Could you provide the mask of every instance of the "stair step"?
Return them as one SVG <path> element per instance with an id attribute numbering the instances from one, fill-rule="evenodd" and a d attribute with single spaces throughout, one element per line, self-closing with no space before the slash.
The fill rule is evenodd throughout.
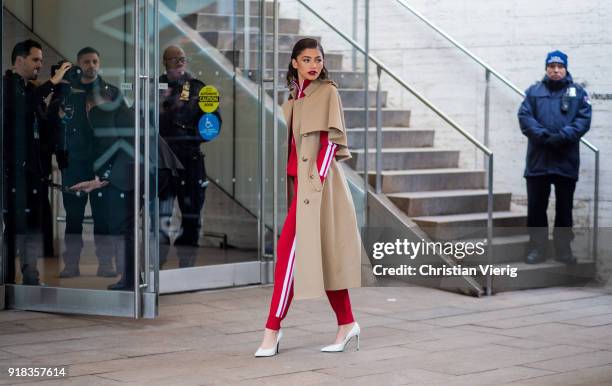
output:
<path id="1" fill-rule="evenodd" d="M 452 150 L 428 148 L 386 148 L 381 150 L 381 168 L 384 170 L 426 169 L 439 168 L 453 168 L 458 166 L 460 151 L 456 150 Z M 363 149 L 352 149 L 351 153 L 353 157 L 349 160 L 349 164 L 354 169 L 360 171 L 364 171 L 364 153 Z M 376 149 L 368 149 L 368 168 L 371 170 L 376 168 Z"/>
<path id="2" fill-rule="evenodd" d="M 245 54 L 243 50 L 218 50 L 237 66 L 241 68 L 244 67 Z M 342 67 L 343 54 L 328 53 L 325 57 L 325 64 L 328 69 L 340 70 Z M 279 62 L 283 67 L 290 62 L 291 52 L 287 51 L 278 51 Z M 250 51 L 248 52 L 250 63 L 257 64 L 259 63 L 259 51 Z M 273 62 L 274 53 L 267 50 L 265 60 L 267 66 L 271 66 Z"/>
<path id="3" fill-rule="evenodd" d="M 529 235 L 525 234 L 518 234 L 520 235 L 502 236 L 493 237 L 492 244 L 493 249 L 492 250 L 491 263 L 495 264 L 524 262 L 524 261 L 529 249 Z M 465 258 L 462 262 L 463 265 L 468 265 L 489 264 L 487 252 L 488 248 L 486 244 L 486 238 L 476 239 L 467 240 L 465 241 L 474 243 L 479 242 L 484 243 L 485 254 L 479 255 L 474 255 Z"/>
<path id="4" fill-rule="evenodd" d="M 337 84 L 340 89 L 346 88 L 357 89 L 364 89 L 364 74 L 361 72 L 334 70 L 328 68 L 329 77 Z M 278 71 L 279 84 L 283 86 L 286 82 L 286 77 L 287 69 L 284 64 Z M 252 80 L 257 81 L 259 76 L 259 70 L 255 69 L 247 69 L 243 72 Z M 264 73 L 267 78 L 271 77 L 273 72 L 271 68 L 267 68 Z"/>
<path id="5" fill-rule="evenodd" d="M 230 50 L 231 49 L 244 49 L 244 33 L 240 32 L 235 34 L 231 31 L 205 31 L 200 33 L 209 43 L 220 49 Z M 286 50 L 290 51 L 298 40 L 305 38 L 312 38 L 320 41 L 321 37 L 319 36 L 296 34 L 279 34 L 279 50 Z M 260 42 L 259 33 L 255 31 L 249 40 L 249 48 L 252 50 L 258 50 Z M 265 44 L 267 49 L 271 50 L 273 46 L 273 33 L 265 33 Z"/>
<path id="6" fill-rule="evenodd" d="M 237 26 L 244 27 L 244 17 L 241 15 L 236 17 L 229 15 L 223 15 L 211 13 L 193 13 L 183 17 L 183 19 L 190 27 L 199 32 L 214 31 L 232 31 L 233 22 Z M 300 30 L 300 20 L 292 18 L 278 18 L 279 34 L 299 34 Z M 252 30 L 259 30 L 260 17 L 252 15 L 249 19 L 250 26 Z M 272 31 L 274 19 L 270 16 L 265 16 L 266 27 L 266 31 Z"/>
<path id="7" fill-rule="evenodd" d="M 364 105 L 364 98 L 365 90 L 361 89 L 354 89 L 340 88 L 339 91 L 341 97 L 342 103 L 344 107 L 359 107 Z M 289 90 L 279 92 L 279 99 L 283 101 L 287 100 L 289 95 Z M 375 107 L 375 100 L 372 99 L 375 97 L 375 91 L 370 91 L 370 97 L 369 101 L 370 103 L 370 107 Z M 382 92 L 383 108 L 386 103 L 387 92 Z M 266 91 L 269 93 L 267 94 L 272 95 L 272 89 Z"/>
<path id="8" fill-rule="evenodd" d="M 471 169 L 451 168 L 453 169 L 424 169 L 418 170 L 382 171 L 382 191 L 387 194 L 389 193 L 410 192 L 467 189 L 481 189 L 485 188 L 485 171 L 481 170 Z M 370 171 L 368 177 L 369 182 L 372 186 L 375 184 L 376 174 L 375 172 Z"/>
<path id="9" fill-rule="evenodd" d="M 410 127 L 410 110 L 401 110 L 385 108 L 386 109 L 382 109 L 382 126 L 393 127 Z M 363 108 L 349 108 L 344 108 L 345 118 L 345 123 L 347 128 L 364 127 L 365 125 L 365 116 Z M 369 109 L 369 126 L 376 124 L 376 113 L 375 109 Z"/>
<path id="10" fill-rule="evenodd" d="M 215 1 L 203 8 L 198 10 L 203 13 L 220 14 L 229 14 L 234 13 L 234 7 L 232 6 L 233 2 L 229 1 Z M 265 14 L 268 16 L 273 14 L 274 7 L 274 3 L 270 1 L 253 1 L 255 0 L 249 2 L 249 14 L 253 16 L 259 15 L 260 11 L 260 3 L 263 3 L 265 7 Z M 182 3 L 197 3 L 202 4 L 202 0 L 178 0 L 177 11 L 185 9 L 186 5 L 179 5 Z M 238 1 L 235 13 L 238 15 L 244 15 L 245 1 Z M 220 2 L 226 3 L 226 6 L 220 6 Z"/>
<path id="11" fill-rule="evenodd" d="M 592 261 L 586 260 L 579 260 L 576 265 L 570 266 L 554 261 L 549 261 L 538 264 L 514 263 L 509 265 L 517 269 L 517 277 L 513 278 L 507 275 L 497 276 L 492 276 L 492 288 L 494 293 L 498 292 L 555 286 L 582 285 L 589 282 L 595 278 L 596 272 L 596 266 Z M 478 276 L 474 278 L 484 286 L 486 282 L 486 276 Z M 495 264 L 494 267 L 506 268 L 506 264 Z"/>
<path id="12" fill-rule="evenodd" d="M 487 205 L 488 191 L 485 189 L 478 189 L 470 190 L 467 189 L 463 190 L 455 190 L 435 191 L 417 192 L 395 193 L 387 195 L 395 205 L 411 217 L 424 216 L 483 212 L 487 210 Z M 494 211 L 506 211 L 510 210 L 511 193 L 507 192 L 494 192 Z"/>
<path id="13" fill-rule="evenodd" d="M 413 217 L 412 220 L 418 224 L 432 239 L 439 240 L 456 240 L 470 238 L 486 237 L 487 231 L 487 221 L 488 215 L 486 212 L 475 213 Z M 526 214 L 517 212 L 503 211 L 493 212 L 493 235 L 513 235 L 526 233 Z"/>
<path id="14" fill-rule="evenodd" d="M 435 130 L 404 128 L 382 127 L 382 142 L 381 147 L 385 148 L 408 147 L 414 148 L 421 147 L 432 147 L 434 143 Z M 354 149 L 359 148 L 363 148 L 365 135 L 363 128 L 355 128 L 351 129 L 347 129 L 349 148 Z M 368 129 L 368 148 L 376 148 L 376 127 Z"/>

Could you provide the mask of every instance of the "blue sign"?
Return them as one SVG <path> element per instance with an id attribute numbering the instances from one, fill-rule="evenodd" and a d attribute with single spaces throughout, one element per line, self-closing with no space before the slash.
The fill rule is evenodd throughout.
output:
<path id="1" fill-rule="evenodd" d="M 217 116 L 211 113 L 207 113 L 202 116 L 199 121 L 198 126 L 199 132 L 202 138 L 206 141 L 210 141 L 218 136 L 220 131 L 220 122 Z"/>

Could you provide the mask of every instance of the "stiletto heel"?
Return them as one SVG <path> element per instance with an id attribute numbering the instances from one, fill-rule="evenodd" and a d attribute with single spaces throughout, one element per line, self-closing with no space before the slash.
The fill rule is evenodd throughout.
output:
<path id="1" fill-rule="evenodd" d="M 275 346 L 269 349 L 262 349 L 261 347 L 255 352 L 254 356 L 257 357 L 270 357 L 276 355 L 279 351 L 280 345 L 280 341 L 282 337 L 283 333 L 280 329 L 277 335 L 276 342 Z"/>
<path id="2" fill-rule="evenodd" d="M 360 329 L 359 325 L 355 321 L 355 323 L 349 332 L 341 343 L 326 346 L 321 349 L 322 352 L 343 352 L 347 345 L 350 340 L 355 336 L 357 343 L 357 350 L 359 350 L 359 341 Z"/>

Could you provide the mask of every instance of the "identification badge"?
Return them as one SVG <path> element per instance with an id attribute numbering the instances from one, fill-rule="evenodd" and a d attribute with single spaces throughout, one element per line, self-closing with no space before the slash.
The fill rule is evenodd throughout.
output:
<path id="1" fill-rule="evenodd" d="M 568 89 L 568 96 L 571 97 L 576 97 L 576 89 L 575 87 L 571 87 L 569 88 Z"/>
<path id="2" fill-rule="evenodd" d="M 190 86 L 189 82 L 185 82 L 183 85 L 180 97 L 179 99 L 182 101 L 187 101 L 189 100 Z"/>

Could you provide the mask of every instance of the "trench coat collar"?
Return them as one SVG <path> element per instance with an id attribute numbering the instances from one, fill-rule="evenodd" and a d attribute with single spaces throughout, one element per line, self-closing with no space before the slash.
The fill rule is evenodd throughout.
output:
<path id="1" fill-rule="evenodd" d="M 334 81 L 330 80 L 322 80 L 318 79 L 313 81 L 304 89 L 304 93 L 305 97 L 307 97 L 314 93 L 321 85 L 330 83 L 337 87 L 336 83 Z M 294 86 L 290 91 L 292 98 L 292 100 L 295 100 L 297 91 Z"/>

